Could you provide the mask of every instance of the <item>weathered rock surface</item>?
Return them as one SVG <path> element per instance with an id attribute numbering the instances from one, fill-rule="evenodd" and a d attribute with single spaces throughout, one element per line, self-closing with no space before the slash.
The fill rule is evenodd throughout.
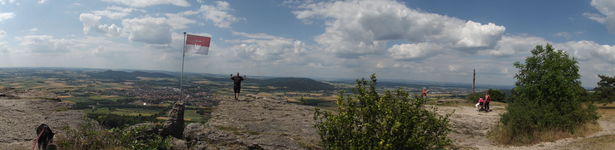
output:
<path id="1" fill-rule="evenodd" d="M 177 101 L 172 107 L 172 108 L 168 113 L 169 119 L 164 122 L 163 125 L 161 133 L 162 136 L 168 136 L 168 135 L 172 136 L 176 138 L 183 138 L 184 124 L 184 113 L 185 107 L 184 102 L 180 101 Z"/>
<path id="2" fill-rule="evenodd" d="M 13 89 L 3 89 L 2 93 L 5 93 L 6 96 L 0 97 L 0 149 L 13 149 L 30 148 L 33 140 L 36 138 L 35 128 L 41 124 L 44 123 L 50 126 L 53 131 L 58 135 L 64 134 L 63 127 L 70 126 L 71 128 L 75 128 L 80 124 L 84 117 L 82 112 L 77 110 L 69 110 L 71 103 L 60 102 L 53 100 L 48 100 L 54 98 L 53 95 L 48 94 L 38 91 L 16 91 Z"/>
<path id="3" fill-rule="evenodd" d="M 319 149 L 318 144 L 320 141 L 317 131 L 314 127 L 313 112 L 314 114 L 314 107 L 289 103 L 284 99 L 276 99 L 249 95 L 238 101 L 225 98 L 219 104 L 212 113 L 212 117 L 206 124 L 194 123 L 187 125 L 184 132 L 185 138 L 190 149 L 257 149 L 261 148 L 266 149 Z"/>

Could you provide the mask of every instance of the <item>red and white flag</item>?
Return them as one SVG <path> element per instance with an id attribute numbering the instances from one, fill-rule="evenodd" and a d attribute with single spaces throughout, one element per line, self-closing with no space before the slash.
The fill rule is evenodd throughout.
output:
<path id="1" fill-rule="evenodd" d="M 208 55 L 208 52 L 210 45 L 211 38 L 210 37 L 200 36 L 195 35 L 187 34 L 185 45 L 186 52 L 193 53 L 197 54 Z"/>

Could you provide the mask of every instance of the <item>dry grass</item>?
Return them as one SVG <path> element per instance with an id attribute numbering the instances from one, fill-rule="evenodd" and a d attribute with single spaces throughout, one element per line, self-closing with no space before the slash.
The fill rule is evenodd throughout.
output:
<path id="1" fill-rule="evenodd" d="M 548 130 L 539 132 L 535 132 L 532 136 L 534 137 L 523 137 L 519 138 L 519 135 L 516 135 L 516 139 L 523 139 L 521 140 L 512 140 L 513 135 L 502 126 L 501 124 L 489 131 L 488 136 L 491 140 L 498 144 L 509 145 L 528 145 L 535 144 L 543 142 L 550 142 L 565 138 L 584 137 L 588 136 L 601 130 L 602 130 L 599 124 L 595 122 L 591 123 L 587 123 L 578 128 L 573 132 L 569 132 L 561 130 Z M 528 140 L 522 140 L 526 138 Z"/>
<path id="2" fill-rule="evenodd" d="M 537 143 L 547 141 L 553 141 L 565 138 L 574 137 L 585 137 L 590 135 L 601 130 L 601 128 L 599 124 L 594 122 L 595 123 L 587 123 L 582 126 L 578 128 L 572 133 L 564 131 L 557 131 L 559 130 L 553 131 L 549 131 L 539 132 L 534 134 L 535 140 L 531 142 L 533 143 Z"/>
<path id="3" fill-rule="evenodd" d="M 604 136 L 600 136 L 588 138 L 573 142 L 564 146 L 561 146 L 554 149 L 564 149 L 568 150 L 568 149 L 572 150 L 581 149 L 602 150 L 612 150 L 615 146 L 615 135 L 602 135 Z"/>

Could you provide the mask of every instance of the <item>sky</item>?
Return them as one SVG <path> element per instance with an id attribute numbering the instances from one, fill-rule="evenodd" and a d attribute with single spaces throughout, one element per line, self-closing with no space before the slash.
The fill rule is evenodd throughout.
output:
<path id="1" fill-rule="evenodd" d="M 0 0 L 0 67 L 68 67 L 180 71 L 184 38 L 183 33 L 213 37 L 208 55 L 187 55 L 185 59 L 186 72 L 225 74 L 240 72 L 249 76 L 285 76 L 330 79 L 357 79 L 375 72 L 380 79 L 392 80 L 472 83 L 472 70 L 476 68 L 478 84 L 501 85 L 514 85 L 517 69 L 512 66 L 516 62 L 523 62 L 536 45 L 552 44 L 556 49 L 563 50 L 579 61 L 581 80 L 585 87 L 595 87 L 599 74 L 615 75 L 615 0 L 576 0 L 572 1 L 550 0 L 404 0 L 237 0 L 90 0 L 86 1 L 66 0 Z"/>

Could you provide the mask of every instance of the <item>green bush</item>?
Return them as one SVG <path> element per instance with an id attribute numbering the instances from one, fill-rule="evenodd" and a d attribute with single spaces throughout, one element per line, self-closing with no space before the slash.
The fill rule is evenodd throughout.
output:
<path id="1" fill-rule="evenodd" d="M 146 126 L 142 126 L 123 128 L 118 128 L 106 129 L 99 125 L 94 120 L 87 120 L 77 128 L 73 129 L 67 127 L 65 128 L 66 134 L 62 136 L 58 137 L 57 143 L 60 148 L 69 150 L 73 149 L 77 150 L 86 149 L 120 149 L 143 150 L 170 149 L 171 143 L 170 138 L 163 137 L 157 134 L 156 130 L 151 130 Z"/>
<path id="2" fill-rule="evenodd" d="M 531 51 L 532 56 L 526 58 L 524 64 L 517 62 L 514 66 L 520 70 L 514 77 L 517 79 L 516 86 L 513 90 L 513 101 L 507 106 L 507 112 L 503 114 L 500 121 L 503 122 L 505 135 L 509 135 L 503 142 L 508 144 L 515 143 L 531 143 L 536 142 L 535 134 L 545 131 L 557 131 L 574 132 L 576 128 L 586 123 L 598 119 L 596 108 L 592 105 L 583 105 L 581 96 L 586 92 L 581 86 L 579 78 L 577 62 L 574 58 L 570 58 L 564 51 L 558 50 L 554 50 L 548 43 L 545 47 L 538 45 Z"/>
<path id="3" fill-rule="evenodd" d="M 87 116 L 89 118 L 95 120 L 99 123 L 104 127 L 108 129 L 115 128 L 122 128 L 128 126 L 146 122 L 156 122 L 158 121 L 155 116 L 144 116 L 138 115 L 140 116 L 121 115 L 106 113 L 88 113 Z"/>
<path id="4" fill-rule="evenodd" d="M 477 103 L 479 98 L 483 97 L 483 99 L 485 94 L 480 92 L 476 92 L 478 93 L 471 93 L 465 96 L 466 100 L 470 102 L 471 103 Z"/>
<path id="5" fill-rule="evenodd" d="M 598 85 L 594 90 L 595 93 L 593 94 L 594 98 L 595 101 L 606 104 L 615 101 L 615 76 L 611 77 L 604 75 L 599 75 L 600 81 L 596 84 Z"/>
<path id="6" fill-rule="evenodd" d="M 114 147 L 117 145 L 117 141 L 112 132 L 103 128 L 91 120 L 87 120 L 76 129 L 72 129 L 67 127 L 64 130 L 66 131 L 65 135 L 58 138 L 57 142 L 58 146 L 62 149 L 72 149 L 76 150 L 83 149 L 100 149 Z"/>
<path id="7" fill-rule="evenodd" d="M 321 111 L 317 109 L 314 116 L 317 122 L 315 126 L 317 127 L 324 147 L 328 149 L 430 149 L 447 146 L 452 142 L 446 137 L 450 131 L 448 123 L 448 116 L 441 116 L 432 111 L 427 110 L 424 105 L 427 99 L 417 97 L 412 98 L 407 92 L 400 89 L 393 91 L 385 91 L 382 95 L 376 92 L 376 77 L 372 74 L 370 82 L 363 79 L 357 81 L 356 89 L 354 88 L 354 95 L 345 95 L 340 91 L 337 103 L 337 113 L 333 113 L 326 111 Z"/>
<path id="8" fill-rule="evenodd" d="M 498 90 L 490 89 L 486 91 L 489 92 L 491 97 L 491 101 L 506 102 L 507 102 L 505 94 L 502 91 Z M 482 92 L 471 93 L 465 96 L 466 100 L 467 100 L 472 103 L 477 103 L 479 98 L 485 98 L 485 96 L 486 92 L 484 91 Z"/>
<path id="9" fill-rule="evenodd" d="M 502 91 L 493 89 L 489 89 L 488 92 L 490 95 L 492 101 L 505 102 L 507 102 L 506 96 Z"/>
<path id="10" fill-rule="evenodd" d="M 166 138 L 161 136 L 157 134 L 157 130 L 152 131 L 145 126 L 139 126 L 135 127 L 121 129 L 116 128 L 112 129 L 119 141 L 119 145 L 126 148 L 136 150 L 149 150 L 166 149 L 170 148 L 171 143 L 170 138 Z"/>

